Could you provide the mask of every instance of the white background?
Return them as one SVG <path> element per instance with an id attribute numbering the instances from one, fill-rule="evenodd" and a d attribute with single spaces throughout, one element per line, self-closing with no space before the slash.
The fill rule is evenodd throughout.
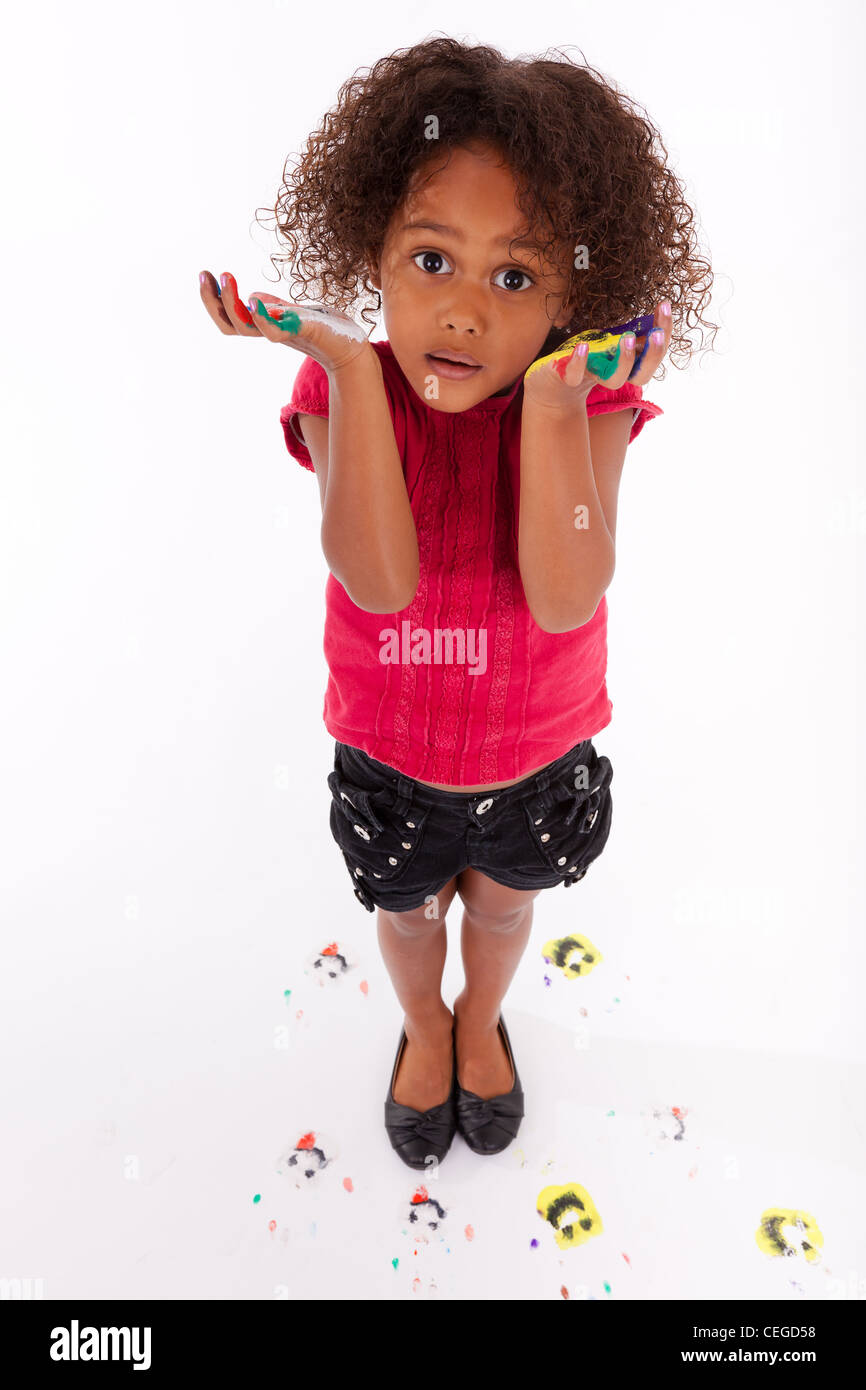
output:
<path id="1" fill-rule="evenodd" d="M 866 499 L 862 469 L 863 6 L 563 3 L 527 10 L 481 2 L 322 7 L 247 3 L 17 6 L 4 65 L 3 456 L 0 490 L 2 798 L 2 1278 L 41 1278 L 46 1297 L 556 1297 L 639 1298 L 827 1297 L 835 1278 L 866 1293 L 863 1220 L 855 1201 L 864 1166 L 863 612 Z M 519 1141 L 494 1161 L 473 1157 L 458 1138 L 438 1177 L 451 1237 L 416 1255 L 403 1218 L 415 1179 L 388 1147 L 381 1114 L 402 1015 L 376 946 L 375 918 L 359 905 L 328 826 L 333 741 L 322 723 L 324 582 L 317 483 L 286 453 L 278 418 L 302 359 L 290 348 L 220 336 L 199 302 L 198 271 L 234 271 L 243 294 L 280 289 L 267 257 L 278 248 L 254 213 L 273 206 L 286 156 L 300 148 L 351 72 L 438 31 L 522 55 L 569 43 L 648 110 L 696 209 L 715 274 L 716 349 L 643 389 L 664 411 L 631 446 L 621 488 L 616 574 L 608 594 L 612 723 L 594 742 L 613 762 L 614 829 L 604 855 L 580 887 L 540 895 L 530 944 L 504 1006 L 528 1103 Z M 604 1217 L 605 1235 L 562 1253 L 534 1209 L 548 1182 L 584 1184 Z M 762 1211 L 779 1206 L 812 1213 L 825 1236 L 821 1262 L 770 1259 L 754 1241 Z M 321 1127 L 339 1152 L 312 1194 L 296 1194 L 274 1163 L 293 1135 Z M 567 932 L 585 932 L 605 959 L 585 981 L 550 977 L 540 947 Z M 353 953 L 355 970 L 331 990 L 316 987 L 304 963 L 333 938 Z M 445 1002 L 461 988 L 458 902 L 450 912 Z M 672 1139 L 672 1107 L 690 1112 L 683 1140 Z"/>

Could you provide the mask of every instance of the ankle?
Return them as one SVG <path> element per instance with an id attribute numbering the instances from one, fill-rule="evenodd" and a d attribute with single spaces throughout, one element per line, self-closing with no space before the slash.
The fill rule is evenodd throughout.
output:
<path id="1" fill-rule="evenodd" d="M 408 1040 L 418 1045 L 436 1045 L 445 1037 L 450 1035 L 454 1022 L 454 1016 L 442 1000 L 441 1007 L 420 1010 L 414 1009 L 404 1014 L 404 1028 Z"/>
<path id="2" fill-rule="evenodd" d="M 497 1029 L 502 1005 L 496 1004 L 491 1011 L 490 1000 L 484 1001 L 474 998 L 466 990 L 454 999 L 454 1017 L 463 1032 L 483 1033 L 492 1032 Z"/>

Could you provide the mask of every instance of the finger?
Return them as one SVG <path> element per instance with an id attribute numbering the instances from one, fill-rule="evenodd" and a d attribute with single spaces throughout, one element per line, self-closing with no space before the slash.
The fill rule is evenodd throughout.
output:
<path id="1" fill-rule="evenodd" d="M 247 307 L 240 298 L 235 277 L 229 272 L 224 272 L 219 279 L 222 289 L 222 304 L 237 333 L 242 336 L 256 336 L 259 332 Z"/>
<path id="2" fill-rule="evenodd" d="M 209 271 L 201 271 L 200 276 L 200 296 L 208 313 L 223 334 L 235 334 L 235 329 L 222 304 L 219 287 L 215 278 Z"/>
<path id="3" fill-rule="evenodd" d="M 637 349 L 637 341 L 636 336 L 633 332 L 623 333 L 620 339 L 618 360 L 615 372 L 603 384 L 608 390 L 619 390 L 628 379 L 633 366 Z"/>
<path id="4" fill-rule="evenodd" d="M 588 355 L 587 344 L 583 343 L 575 346 L 569 358 L 561 359 L 553 362 L 552 365 L 566 385 L 573 387 L 580 385 L 584 380 Z"/>
<path id="5" fill-rule="evenodd" d="M 270 307 L 262 294 L 254 293 L 249 298 L 245 307 L 249 313 L 256 332 L 272 341 L 279 341 L 283 339 L 291 312 L 291 307 L 283 309 L 280 303 L 274 301 Z"/>
<path id="6" fill-rule="evenodd" d="M 657 327 L 650 332 L 647 349 L 639 368 L 631 379 L 631 383 L 637 386 L 641 386 L 649 382 L 665 354 L 667 347 L 667 337 L 663 328 Z"/>

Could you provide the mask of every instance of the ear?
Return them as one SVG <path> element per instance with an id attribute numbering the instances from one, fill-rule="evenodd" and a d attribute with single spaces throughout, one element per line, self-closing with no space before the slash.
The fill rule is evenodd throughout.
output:
<path id="1" fill-rule="evenodd" d="M 551 321 L 556 328 L 565 328 L 574 314 L 574 305 L 568 307 L 564 307 L 556 317 Z"/>

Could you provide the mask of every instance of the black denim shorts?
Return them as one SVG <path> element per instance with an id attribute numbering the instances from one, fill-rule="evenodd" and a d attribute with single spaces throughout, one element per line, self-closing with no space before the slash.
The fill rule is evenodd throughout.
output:
<path id="1" fill-rule="evenodd" d="M 517 890 L 530 891 L 578 882 L 606 846 L 612 817 L 611 764 L 587 739 L 538 773 L 503 789 L 477 793 L 440 791 L 406 776 L 355 747 L 335 742 L 334 768 L 327 778 L 332 795 L 329 825 L 350 873 L 356 897 L 371 913 L 376 906 L 400 913 L 422 906 L 464 868 L 473 867 L 500 884 Z"/>

